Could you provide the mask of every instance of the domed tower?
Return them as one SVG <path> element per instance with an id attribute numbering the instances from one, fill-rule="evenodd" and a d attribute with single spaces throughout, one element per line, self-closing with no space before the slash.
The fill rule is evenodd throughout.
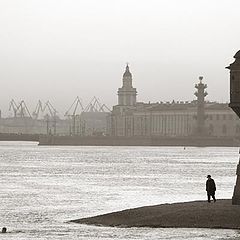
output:
<path id="1" fill-rule="evenodd" d="M 132 83 L 132 75 L 130 71 L 129 72 L 129 67 L 127 63 L 126 69 L 123 75 L 123 80 L 122 78 L 123 83 L 122 87 L 118 89 L 118 105 L 129 106 L 137 105 L 136 104 L 136 97 L 137 93 L 136 88 L 133 88 Z"/>
<path id="2" fill-rule="evenodd" d="M 230 69 L 230 102 L 229 107 L 231 107 L 234 112 L 240 117 L 240 50 L 234 55 L 235 61 L 227 67 L 225 68 Z M 232 204 L 235 205 L 240 205 L 240 159 L 239 157 L 239 162 L 237 167 L 236 176 L 237 174 L 236 184 L 234 188 L 234 191 L 232 199 Z M 239 153 L 240 155 L 240 150 Z"/>

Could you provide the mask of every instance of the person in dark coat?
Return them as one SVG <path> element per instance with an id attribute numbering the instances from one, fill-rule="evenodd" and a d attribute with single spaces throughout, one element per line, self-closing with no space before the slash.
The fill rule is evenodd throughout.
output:
<path id="1" fill-rule="evenodd" d="M 215 203 L 216 201 L 215 196 L 216 186 L 214 181 L 211 177 L 211 175 L 209 175 L 207 176 L 208 180 L 206 182 L 206 188 L 208 200 L 209 204 L 211 201 L 210 199 L 212 195 L 212 197 Z"/>

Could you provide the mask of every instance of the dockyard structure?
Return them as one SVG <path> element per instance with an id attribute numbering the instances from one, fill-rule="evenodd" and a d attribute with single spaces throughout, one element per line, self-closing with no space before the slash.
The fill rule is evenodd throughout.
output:
<path id="1" fill-rule="evenodd" d="M 107 128 L 107 119 L 110 111 L 106 105 L 100 103 L 98 99 L 95 96 L 88 105 L 84 108 L 78 96 L 65 114 L 64 118 L 61 119 L 57 111 L 49 101 L 44 104 L 39 100 L 33 113 L 28 109 L 26 104 L 23 100 L 18 103 L 12 99 L 11 101 L 9 109 L 13 115 L 6 118 L 0 118 L 0 133 L 27 134 L 57 135 L 64 136 L 83 136 L 106 135 L 109 131 Z"/>
<path id="2" fill-rule="evenodd" d="M 122 78 L 123 86 L 118 91 L 118 105 L 114 106 L 111 115 L 111 136 L 131 137 L 135 136 L 154 137 L 185 137 L 192 136 L 231 137 L 240 137 L 240 121 L 229 107 L 227 103 L 220 103 L 208 101 L 204 98 L 208 95 L 206 91 L 207 85 L 203 83 L 203 77 L 199 77 L 199 81 L 195 86 L 196 90 L 195 95 L 198 99 L 186 102 L 180 101 L 149 103 L 137 102 L 136 97 L 137 91 L 132 85 L 132 76 L 128 64 Z"/>

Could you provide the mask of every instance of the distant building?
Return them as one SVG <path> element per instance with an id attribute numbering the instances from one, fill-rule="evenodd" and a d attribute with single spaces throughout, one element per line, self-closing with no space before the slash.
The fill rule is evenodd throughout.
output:
<path id="1" fill-rule="evenodd" d="M 81 114 L 70 114 L 67 119 L 61 119 L 55 114 L 45 115 L 43 119 L 39 119 L 26 114 L 22 109 L 18 115 L 15 108 L 14 117 L 4 118 L 0 118 L 0 133 L 18 133 L 60 135 L 101 136 L 107 135 L 114 136 L 131 137 L 135 136 L 140 137 L 183 137 L 194 136 L 229 137 L 240 137 L 240 120 L 227 104 L 207 101 L 204 99 L 207 95 L 206 91 L 207 85 L 202 82 L 203 78 L 199 77 L 199 83 L 195 84 L 196 91 L 195 95 L 198 99 L 187 102 L 179 101 L 150 103 L 137 102 L 137 90 L 133 87 L 132 80 L 132 75 L 127 64 L 122 80 L 122 87 L 118 88 L 118 105 L 113 106 L 113 111 L 109 113 L 110 109 L 103 110 L 104 105 L 98 104 L 96 97 L 89 105 L 89 109 L 81 112 Z M 232 74 L 231 79 L 235 81 Z"/>
<path id="2" fill-rule="evenodd" d="M 195 85 L 197 99 L 190 102 L 177 101 L 162 103 L 149 103 L 137 102 L 136 97 L 137 93 L 136 88 L 133 88 L 132 83 L 132 75 L 130 72 L 128 64 L 122 78 L 123 86 L 118 89 L 118 105 L 114 106 L 111 115 L 111 136 L 118 136 L 130 137 L 135 136 L 156 136 L 161 137 L 190 136 L 204 136 L 227 137 L 240 137 L 240 121 L 229 107 L 227 103 L 226 104 L 214 102 L 205 101 L 207 85 L 202 83 L 202 77 L 199 78 L 200 82 Z"/>

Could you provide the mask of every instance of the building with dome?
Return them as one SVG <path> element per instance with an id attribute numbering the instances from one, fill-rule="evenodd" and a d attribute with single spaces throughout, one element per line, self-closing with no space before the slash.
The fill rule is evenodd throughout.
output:
<path id="1" fill-rule="evenodd" d="M 210 102 L 205 99 L 207 95 L 206 89 L 207 85 L 203 83 L 203 77 L 199 77 L 199 82 L 195 86 L 196 90 L 195 95 L 197 98 L 191 101 L 186 102 L 180 101 L 150 103 L 138 102 L 137 99 L 137 92 L 133 85 L 132 75 L 127 64 L 122 80 L 122 87 L 118 89 L 118 105 L 113 106 L 111 117 L 110 135 L 118 137 L 153 137 L 157 138 L 176 137 L 195 137 L 236 138 L 240 137 L 240 120 L 230 108 L 227 103 Z"/>

